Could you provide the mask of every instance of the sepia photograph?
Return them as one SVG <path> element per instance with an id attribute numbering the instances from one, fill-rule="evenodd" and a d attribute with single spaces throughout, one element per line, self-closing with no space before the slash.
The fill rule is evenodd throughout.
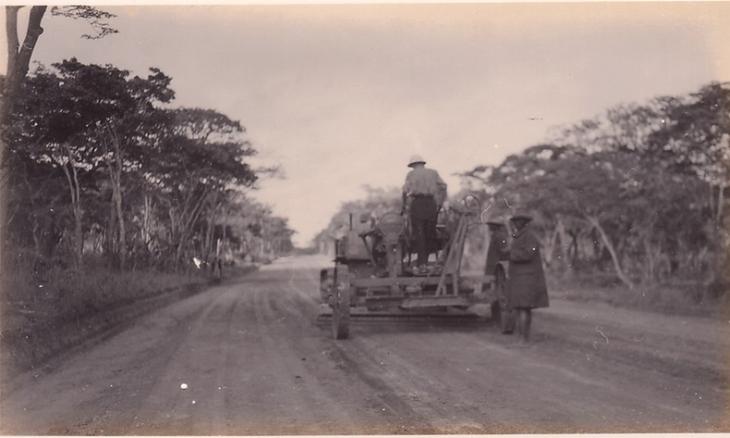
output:
<path id="1" fill-rule="evenodd" d="M 730 2 L 294 2 L 47 5 L 21 2 L 0 7 L 0 143 L 0 435 L 380 435 L 640 433 L 730 433 Z"/>

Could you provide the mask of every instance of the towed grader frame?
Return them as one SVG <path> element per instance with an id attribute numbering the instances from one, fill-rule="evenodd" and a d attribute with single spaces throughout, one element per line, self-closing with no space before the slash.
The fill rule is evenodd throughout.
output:
<path id="1" fill-rule="evenodd" d="M 409 226 L 403 216 L 394 212 L 385 214 L 363 231 L 354 230 L 351 215 L 349 231 L 335 242 L 335 266 L 320 271 L 320 292 L 323 305 L 331 308 L 332 333 L 335 339 L 349 338 L 350 316 L 407 315 L 439 314 L 448 315 L 451 308 L 462 312 L 474 304 L 491 304 L 492 318 L 497 318 L 502 324 L 502 331 L 509 330 L 504 289 L 508 271 L 506 262 L 500 262 L 495 271 L 478 275 L 462 275 L 461 270 L 465 244 L 470 229 L 481 224 L 489 208 L 483 209 L 474 196 L 468 196 L 463 202 L 463 208 L 451 208 L 447 215 L 451 219 L 450 224 L 438 225 L 439 238 L 434 247 L 438 261 L 431 266 L 428 273 L 419 273 L 412 267 L 411 256 L 412 240 L 409 235 Z"/>

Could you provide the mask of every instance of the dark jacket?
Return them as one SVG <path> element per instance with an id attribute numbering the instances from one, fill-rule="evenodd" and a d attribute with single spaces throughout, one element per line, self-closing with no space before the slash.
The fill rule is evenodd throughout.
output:
<path id="1" fill-rule="evenodd" d="M 514 308 L 530 308 L 549 307 L 547 289 L 539 246 L 539 242 L 527 226 L 515 234 L 510 249 L 509 279 L 507 283 L 507 293 L 509 304 Z"/>
<path id="2" fill-rule="evenodd" d="M 506 228 L 499 228 L 490 234 L 489 246 L 488 247 L 486 259 L 485 274 L 490 275 L 494 275 L 498 262 L 504 260 L 509 260 L 509 250 L 507 240 L 507 232 Z"/>

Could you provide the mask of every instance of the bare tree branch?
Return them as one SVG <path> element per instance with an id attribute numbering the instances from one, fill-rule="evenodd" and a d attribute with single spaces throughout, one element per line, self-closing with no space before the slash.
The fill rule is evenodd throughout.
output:
<path id="1" fill-rule="evenodd" d="M 68 18 L 86 20 L 91 26 L 95 33 L 93 34 L 83 34 L 81 38 L 90 39 L 99 39 L 111 34 L 118 33 L 118 30 L 114 28 L 110 25 L 109 20 L 117 16 L 110 13 L 90 6 L 80 5 L 72 6 L 54 6 L 51 10 L 51 14 L 55 16 L 62 16 Z"/>

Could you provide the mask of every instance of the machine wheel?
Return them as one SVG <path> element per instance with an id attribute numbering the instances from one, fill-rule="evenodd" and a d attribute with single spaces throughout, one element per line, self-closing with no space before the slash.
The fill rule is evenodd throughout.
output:
<path id="1" fill-rule="evenodd" d="M 496 271 L 496 276 L 495 283 L 497 300 L 493 302 L 491 308 L 493 317 L 498 323 L 502 334 L 512 334 L 514 331 L 516 322 L 514 310 L 509 307 L 506 294 L 506 276 L 503 269 L 498 267 Z"/>
<path id="2" fill-rule="evenodd" d="M 349 338 L 350 307 L 351 297 L 351 289 L 347 267 L 343 266 L 337 266 L 336 281 L 333 286 L 332 305 L 333 312 L 332 315 L 332 322 L 333 338 L 340 340 Z"/>

